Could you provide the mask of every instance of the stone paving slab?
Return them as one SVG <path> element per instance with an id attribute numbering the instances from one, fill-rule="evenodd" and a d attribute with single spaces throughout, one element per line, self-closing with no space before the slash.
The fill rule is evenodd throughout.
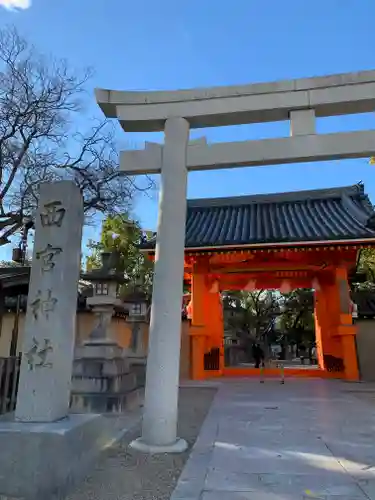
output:
<path id="1" fill-rule="evenodd" d="M 275 472 L 258 474 L 254 473 L 250 473 L 226 472 L 222 470 L 213 470 L 208 473 L 204 486 L 205 491 L 226 492 L 262 492 L 285 494 L 302 494 L 313 496 L 342 495 L 363 496 L 362 489 L 348 476 L 343 475 L 336 477 L 328 472 L 322 474 L 316 473 L 315 474 L 307 473 L 296 474 L 293 470 L 288 474 L 280 474 L 279 471 Z"/>
<path id="2" fill-rule="evenodd" d="M 203 492 L 200 500 L 302 500 L 366 500 L 367 497 L 363 496 L 341 495 L 327 496 L 311 496 L 309 493 L 305 496 L 301 496 L 297 494 L 291 494 L 267 493 L 257 492 L 255 497 L 254 492 L 233 492 L 228 494 L 227 492 Z"/>
<path id="3" fill-rule="evenodd" d="M 170 500 L 299 500 L 303 499 L 340 500 L 375 500 L 375 415 L 373 402 L 356 396 L 356 391 L 364 391 L 364 384 L 352 385 L 348 392 L 348 384 L 339 381 L 307 380 L 289 380 L 282 387 L 277 381 L 267 380 L 264 385 L 255 380 L 223 380 L 188 461 Z"/>

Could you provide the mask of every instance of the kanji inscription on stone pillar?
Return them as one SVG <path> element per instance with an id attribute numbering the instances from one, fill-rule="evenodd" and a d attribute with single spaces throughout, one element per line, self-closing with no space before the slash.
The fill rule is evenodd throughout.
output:
<path id="1" fill-rule="evenodd" d="M 83 219 L 83 200 L 79 188 L 70 180 L 41 185 L 39 203 L 35 219 L 35 237 L 24 335 L 22 349 L 21 369 L 15 418 L 19 421 L 30 422 L 52 422 L 66 417 L 69 409 L 72 365 L 74 350 L 78 282 L 80 270 L 81 246 Z"/>
<path id="2" fill-rule="evenodd" d="M 52 368 L 54 363 L 47 361 L 48 353 L 53 352 L 53 348 L 49 339 L 44 339 L 43 345 L 39 345 L 41 344 L 33 337 L 33 344 L 30 350 L 24 354 L 28 362 L 29 370 L 33 370 L 39 367 L 48 367 Z"/>
<path id="3" fill-rule="evenodd" d="M 58 255 L 62 252 L 62 249 L 57 247 L 52 247 L 54 246 L 48 243 L 46 247 L 42 250 L 38 251 L 36 254 L 36 259 L 41 260 L 42 262 L 42 272 L 46 272 L 51 270 L 56 266 L 55 257 Z"/>

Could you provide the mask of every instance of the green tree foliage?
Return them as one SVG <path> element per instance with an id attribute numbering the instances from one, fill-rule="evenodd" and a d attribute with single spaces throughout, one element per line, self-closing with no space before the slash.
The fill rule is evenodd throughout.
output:
<path id="1" fill-rule="evenodd" d="M 227 322 L 229 327 L 240 337 L 249 337 L 255 340 L 259 340 L 269 329 L 275 317 L 280 311 L 279 298 L 276 293 L 265 290 L 258 290 L 250 292 L 246 291 L 232 292 L 225 295 L 223 301 L 228 317 Z"/>
<path id="2" fill-rule="evenodd" d="M 310 289 L 297 289 L 289 293 L 283 295 L 283 301 L 282 312 L 280 317 L 279 327 L 288 344 L 293 343 L 299 344 L 302 342 L 312 342 L 314 339 L 314 319 L 313 315 L 314 309 L 314 300 L 313 291 Z"/>
<path id="3" fill-rule="evenodd" d="M 153 264 L 139 249 L 143 233 L 138 223 L 133 221 L 126 215 L 108 216 L 103 223 L 100 242 L 90 240 L 88 244 L 91 253 L 86 260 L 86 267 L 87 271 L 95 268 L 99 268 L 101 264 L 100 257 L 101 252 L 107 251 L 114 252 L 118 252 L 119 256 L 117 271 L 123 274 L 126 282 L 121 291 L 123 295 L 135 290 L 142 290 L 150 296 L 151 292 L 153 273 Z"/>
<path id="4" fill-rule="evenodd" d="M 313 315 L 314 303 L 313 292 L 309 289 L 297 289 L 290 293 L 282 294 L 277 291 L 258 290 L 250 292 L 243 291 L 237 292 L 231 292 L 224 295 L 223 302 L 225 308 L 227 328 L 232 330 L 234 334 L 243 339 L 262 340 L 267 343 L 276 341 L 289 344 L 314 341 L 314 320 Z"/>
<path id="5" fill-rule="evenodd" d="M 371 248 L 364 248 L 366 249 L 361 249 L 358 255 L 357 273 L 363 273 L 366 279 L 367 280 L 358 287 L 360 288 L 369 288 L 374 287 L 375 279 L 375 249 Z"/>

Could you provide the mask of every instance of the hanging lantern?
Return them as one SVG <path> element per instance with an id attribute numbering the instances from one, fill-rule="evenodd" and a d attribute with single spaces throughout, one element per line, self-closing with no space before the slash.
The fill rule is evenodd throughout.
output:
<path id="1" fill-rule="evenodd" d="M 317 278 L 314 278 L 312 281 L 312 287 L 315 291 L 319 291 L 321 289 L 319 281 Z"/>
<path id="2" fill-rule="evenodd" d="M 17 248 L 13 248 L 12 253 L 12 261 L 16 262 L 17 263 L 22 263 L 23 257 L 22 253 L 22 249 L 19 247 L 15 247 Z"/>
<path id="3" fill-rule="evenodd" d="M 289 280 L 283 280 L 280 287 L 280 292 L 283 293 L 290 293 L 292 290 L 292 288 Z"/>
<path id="4" fill-rule="evenodd" d="M 250 280 L 245 287 L 244 290 L 247 291 L 251 292 L 256 290 L 256 281 L 254 280 Z"/>

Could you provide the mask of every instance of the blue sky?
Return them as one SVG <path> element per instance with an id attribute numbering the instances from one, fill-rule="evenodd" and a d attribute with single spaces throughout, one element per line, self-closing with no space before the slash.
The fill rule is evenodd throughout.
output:
<path id="1" fill-rule="evenodd" d="M 169 89 L 249 83 L 363 70 L 375 68 L 375 49 L 374 34 L 375 0 L 316 0 L 312 2 L 297 0 L 233 0 L 229 2 L 206 1 L 146 0 L 32 0 L 31 6 L 26 10 L 9 11 L 0 7 L 0 26 L 12 23 L 44 52 L 68 59 L 74 68 L 92 66 L 96 71 L 90 86 L 119 89 Z M 354 184 L 362 179 L 369 194 L 375 204 L 375 167 L 369 166 L 366 160 L 346 161 L 226 170 L 189 174 L 188 197 L 211 197 L 317 188 Z M 205 135 L 211 141 L 231 141 L 289 135 L 288 123 L 280 123 L 219 128 L 192 132 L 193 138 Z M 327 132 L 375 128 L 375 114 L 349 116 L 318 120 L 318 132 Z M 156 222 L 157 203 L 155 195 L 152 199 L 139 198 L 134 211 L 146 228 L 154 229 Z M 160 134 L 122 134 L 120 143 L 146 140 L 160 140 Z M 93 97 L 90 112 L 100 114 Z M 99 235 L 99 227 L 85 232 L 89 236 Z"/>

